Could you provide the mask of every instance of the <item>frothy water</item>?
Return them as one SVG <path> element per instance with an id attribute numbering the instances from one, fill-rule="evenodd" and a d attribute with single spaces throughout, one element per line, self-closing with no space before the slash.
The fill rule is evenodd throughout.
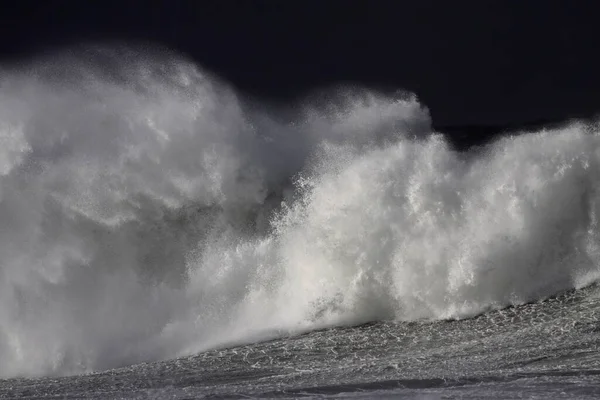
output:
<path id="1" fill-rule="evenodd" d="M 250 341 L 323 327 L 385 319 L 412 320 L 468 317 L 495 308 L 535 300 L 596 281 L 599 275 L 600 139 L 597 127 L 575 123 L 560 129 L 507 136 L 484 147 L 466 152 L 455 151 L 442 135 L 431 131 L 428 111 L 411 95 L 386 96 L 362 89 L 330 91 L 290 112 L 276 111 L 241 98 L 225 84 L 180 57 L 119 49 L 96 48 L 5 70 L 0 77 L 0 376 L 71 374 L 184 355 L 231 343 Z"/>

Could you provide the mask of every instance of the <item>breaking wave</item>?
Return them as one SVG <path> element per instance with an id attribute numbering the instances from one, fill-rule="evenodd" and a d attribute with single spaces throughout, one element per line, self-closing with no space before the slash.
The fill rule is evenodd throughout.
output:
<path id="1" fill-rule="evenodd" d="M 217 346 L 334 325 L 385 319 L 401 320 L 462 318 L 504 306 L 535 300 L 595 281 L 599 276 L 600 136 L 595 126 L 574 123 L 563 128 L 504 137 L 479 149 L 456 152 L 443 135 L 432 131 L 427 110 L 411 95 L 386 96 L 359 88 L 324 91 L 297 107 L 277 110 L 240 97 L 225 84 L 179 56 L 115 48 L 95 48 L 70 53 L 4 70 L 0 78 L 0 376 L 71 374 L 190 354 Z"/>

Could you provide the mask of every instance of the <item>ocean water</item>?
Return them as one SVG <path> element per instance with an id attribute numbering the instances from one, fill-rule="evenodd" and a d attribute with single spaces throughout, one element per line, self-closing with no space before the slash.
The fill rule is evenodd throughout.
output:
<path id="1" fill-rule="evenodd" d="M 457 149 L 443 133 L 434 131 L 427 108 L 408 92 L 386 95 L 358 86 L 317 91 L 293 104 L 270 104 L 243 96 L 217 77 L 179 55 L 147 49 L 99 46 L 74 49 L 17 65 L 4 65 L 0 78 L 0 398 L 158 398 L 245 397 L 570 398 L 600 397 L 599 333 L 600 259 L 598 216 L 600 209 L 600 132 L 595 124 L 573 122 L 556 129 L 508 133 L 478 148 Z"/>

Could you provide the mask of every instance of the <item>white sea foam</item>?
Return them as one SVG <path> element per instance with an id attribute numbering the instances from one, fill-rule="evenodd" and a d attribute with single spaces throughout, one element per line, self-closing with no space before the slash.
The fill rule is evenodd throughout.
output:
<path id="1" fill-rule="evenodd" d="M 599 210 L 600 138 L 595 127 L 573 124 L 561 129 L 506 137 L 479 150 L 465 153 L 455 152 L 442 135 L 430 132 L 428 112 L 411 96 L 388 97 L 360 89 L 329 91 L 316 102 L 308 101 L 291 117 L 241 100 L 225 85 L 179 57 L 103 48 L 62 55 L 3 73 L 0 79 L 0 376 L 78 373 L 188 354 L 220 345 L 324 326 L 390 318 L 405 320 L 464 317 L 511 304 L 534 300 L 597 280 L 599 258 L 597 217 Z"/>

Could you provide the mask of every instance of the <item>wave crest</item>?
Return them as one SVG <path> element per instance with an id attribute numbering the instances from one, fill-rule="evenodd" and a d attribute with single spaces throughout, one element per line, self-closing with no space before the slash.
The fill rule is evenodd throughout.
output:
<path id="1" fill-rule="evenodd" d="M 294 111 L 278 112 L 240 98 L 223 83 L 181 58 L 121 49 L 96 48 L 61 56 L 2 74 L 0 88 L 0 376 L 78 373 L 187 354 L 236 341 L 250 341 L 281 333 L 387 318 L 406 320 L 465 317 L 493 308 L 534 300 L 598 279 L 597 217 L 600 140 L 596 128 L 576 124 L 560 129 L 505 137 L 479 150 L 461 153 L 453 150 L 442 135 L 432 131 L 427 110 L 412 96 L 388 97 L 358 88 L 332 90 L 310 98 Z"/>

